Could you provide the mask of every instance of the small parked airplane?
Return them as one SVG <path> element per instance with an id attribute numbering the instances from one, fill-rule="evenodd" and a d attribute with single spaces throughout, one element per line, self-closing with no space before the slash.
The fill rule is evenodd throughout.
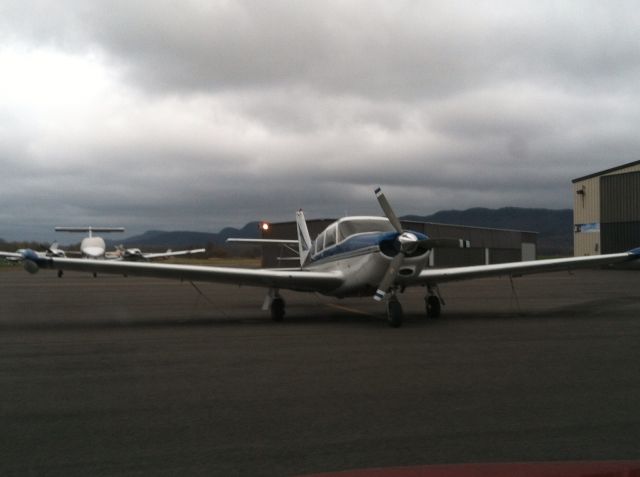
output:
<path id="1" fill-rule="evenodd" d="M 39 256 L 46 257 L 66 257 L 65 252 L 59 248 L 58 242 L 54 242 L 48 247 L 46 251 L 42 252 L 36 252 Z M 21 262 L 24 258 L 23 254 L 28 249 L 19 249 L 15 252 L 10 252 L 0 251 L 0 258 L 4 259 L 10 262 Z"/>
<path id="2" fill-rule="evenodd" d="M 439 283 L 491 276 L 516 275 L 594 267 L 629 262 L 639 265 L 640 247 L 627 252 L 603 255 L 436 269 L 428 267 L 429 255 L 437 247 L 468 247 L 468 243 L 455 239 L 432 239 L 421 233 L 405 230 L 379 187 L 375 192 L 379 203 L 386 217 L 345 217 L 331 224 L 312 241 L 309 234 L 303 212 L 299 210 L 296 215 L 298 240 L 267 240 L 239 239 L 235 241 L 258 243 L 275 243 L 298 246 L 300 265 L 297 269 L 252 269 L 96 260 L 43 257 L 28 249 L 23 254 L 25 270 L 35 274 L 39 269 L 68 270 L 165 278 L 193 281 L 204 281 L 263 287 L 269 289 L 262 308 L 270 310 L 273 320 L 281 321 L 285 313 L 285 304 L 279 289 L 321 293 L 330 296 L 341 297 L 370 295 L 376 300 L 386 302 L 388 324 L 393 327 L 401 326 L 403 318 L 403 311 L 397 297 L 408 286 L 424 286 L 427 291 L 425 299 L 427 316 L 436 317 L 440 314 L 442 302 L 438 292 Z"/>

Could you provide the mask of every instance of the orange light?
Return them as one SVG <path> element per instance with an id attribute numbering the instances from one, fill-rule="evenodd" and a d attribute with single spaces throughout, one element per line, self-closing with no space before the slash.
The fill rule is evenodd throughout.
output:
<path id="1" fill-rule="evenodd" d="M 265 222 L 262 222 L 261 224 L 261 228 L 264 232 L 268 231 L 270 227 L 269 223 Z"/>

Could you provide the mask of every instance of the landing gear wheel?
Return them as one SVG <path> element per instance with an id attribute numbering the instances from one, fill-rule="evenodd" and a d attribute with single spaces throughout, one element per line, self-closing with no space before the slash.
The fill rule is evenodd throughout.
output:
<path id="1" fill-rule="evenodd" d="M 403 320 L 403 311 L 401 305 L 397 299 L 390 299 L 387 304 L 387 318 L 389 326 L 396 328 L 401 327 Z"/>
<path id="2" fill-rule="evenodd" d="M 270 308 L 271 316 L 273 321 L 280 322 L 283 320 L 285 313 L 285 304 L 284 300 L 280 297 L 273 298 Z"/>
<path id="3" fill-rule="evenodd" d="M 426 314 L 428 318 L 438 318 L 441 313 L 441 306 L 440 299 L 435 295 L 430 295 L 425 298 L 426 310 Z"/>

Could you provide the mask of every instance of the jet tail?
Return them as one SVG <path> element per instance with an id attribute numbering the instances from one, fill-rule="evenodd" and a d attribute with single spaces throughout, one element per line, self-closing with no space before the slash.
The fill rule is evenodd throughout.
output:
<path id="1" fill-rule="evenodd" d="M 311 247 L 312 242 L 309 234 L 306 222 L 303 211 L 299 210 L 296 214 L 297 232 L 298 236 L 299 252 L 300 264 L 302 268 L 307 262 L 310 253 Z"/>

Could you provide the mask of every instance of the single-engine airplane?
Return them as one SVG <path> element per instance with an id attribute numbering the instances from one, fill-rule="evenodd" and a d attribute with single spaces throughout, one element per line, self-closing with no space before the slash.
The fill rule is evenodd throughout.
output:
<path id="1" fill-rule="evenodd" d="M 66 257 L 65 252 L 59 248 L 58 242 L 54 242 L 48 247 L 46 251 L 42 252 L 36 252 L 39 256 L 46 257 Z M 24 258 L 23 254 L 28 249 L 19 249 L 15 252 L 10 252 L 0 251 L 0 258 L 10 262 L 21 262 Z"/>
<path id="2" fill-rule="evenodd" d="M 626 263 L 639 265 L 640 247 L 627 252 L 613 254 L 437 269 L 428 267 L 429 255 L 434 248 L 456 246 L 465 247 L 469 244 L 455 239 L 432 239 L 421 233 L 403 230 L 400 221 L 379 187 L 375 192 L 379 203 L 386 217 L 345 217 L 331 224 L 312 241 L 309 234 L 303 212 L 299 210 L 296 215 L 298 240 L 241 240 L 256 243 L 269 242 L 298 247 L 300 266 L 295 269 L 252 269 L 96 260 L 43 257 L 30 250 L 22 253 L 25 269 L 33 274 L 42 269 L 67 270 L 154 277 L 194 281 L 204 281 L 263 287 L 269 289 L 262 308 L 270 311 L 274 321 L 283 320 L 286 305 L 280 294 L 281 289 L 309 292 L 318 292 L 331 297 L 368 296 L 386 303 L 388 324 L 398 328 L 403 322 L 403 311 L 397 296 L 408 286 L 421 286 L 426 288 L 425 304 L 427 317 L 440 316 L 442 301 L 438 292 L 438 285 L 444 282 L 503 275 L 520 275 L 549 271 L 558 271 Z"/>

